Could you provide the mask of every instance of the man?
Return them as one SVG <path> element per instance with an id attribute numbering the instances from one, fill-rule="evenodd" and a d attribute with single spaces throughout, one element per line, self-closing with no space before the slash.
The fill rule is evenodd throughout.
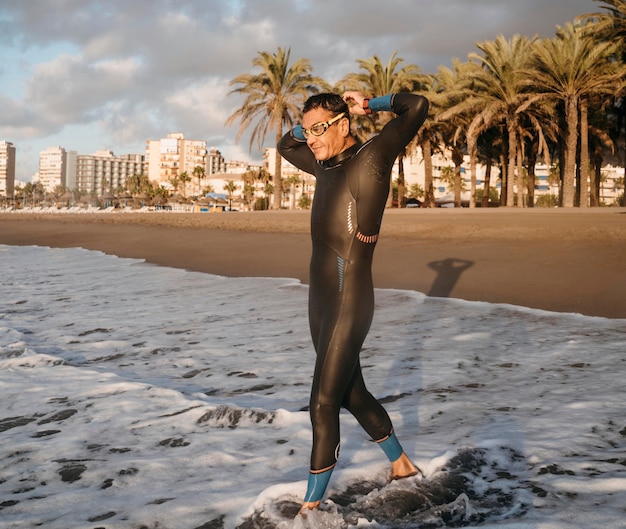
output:
<path id="1" fill-rule="evenodd" d="M 300 512 L 318 508 L 338 457 L 340 437 L 339 416 L 341 406 L 349 410 L 372 439 L 378 443 L 391 462 L 391 480 L 415 475 L 419 471 L 404 452 L 394 433 L 391 421 L 385 410 L 366 388 L 361 371 L 359 355 L 371 323 L 374 309 L 374 295 L 371 268 L 373 255 L 389 190 L 391 171 L 396 158 L 415 135 L 427 116 L 428 102 L 423 96 L 401 93 L 370 99 L 357 92 L 346 92 L 341 96 L 330 93 L 314 95 L 304 105 L 302 123 L 284 136 L 278 146 L 280 154 L 298 168 L 316 176 L 316 188 L 311 214 L 312 255 L 310 266 L 309 321 L 312 338 L 317 355 L 310 400 L 310 413 L 313 431 L 313 442 L 307 491 Z M 363 115 L 378 111 L 391 111 L 398 115 L 378 135 L 361 145 L 350 133 L 350 114 Z"/>

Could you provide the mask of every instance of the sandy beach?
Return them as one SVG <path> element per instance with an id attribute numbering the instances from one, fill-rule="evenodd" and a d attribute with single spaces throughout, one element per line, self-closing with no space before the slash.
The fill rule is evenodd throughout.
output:
<path id="1" fill-rule="evenodd" d="M 611 318 L 626 318 L 626 209 L 603 208 L 584 210 L 541 209 L 523 210 L 499 209 L 439 209 L 387 210 L 373 264 L 376 288 L 414 289 L 429 295 L 495 303 L 504 303 L 560 312 L 568 312 Z M 123 257 L 140 258 L 154 264 L 228 276 L 293 277 L 307 283 L 310 248 L 309 211 L 267 211 L 261 212 L 205 213 L 192 214 L 167 212 L 55 214 L 31 213 L 0 213 L 0 244 L 60 247 L 81 247 Z"/>

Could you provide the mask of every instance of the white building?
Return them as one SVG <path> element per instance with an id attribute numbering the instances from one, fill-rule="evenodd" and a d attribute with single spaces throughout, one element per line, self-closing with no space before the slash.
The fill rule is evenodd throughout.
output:
<path id="1" fill-rule="evenodd" d="M 65 187 L 69 190 L 73 190 L 77 188 L 77 168 L 78 156 L 77 151 L 66 151 L 66 164 Z"/>
<path id="2" fill-rule="evenodd" d="M 50 147 L 40 153 L 39 160 L 39 180 L 46 192 L 53 192 L 57 186 L 66 186 L 66 170 L 67 154 L 64 148 L 60 147 Z"/>
<path id="3" fill-rule="evenodd" d="M 12 198 L 14 196 L 15 180 L 15 172 L 16 150 L 13 144 L 7 141 L 0 141 L 0 196 Z"/>
<path id="4" fill-rule="evenodd" d="M 147 171 L 149 180 L 169 189 L 177 187 L 184 188 L 185 194 L 197 196 L 200 192 L 203 185 L 200 176 L 195 171 L 196 167 L 201 167 L 205 175 L 209 174 L 206 140 L 186 140 L 183 133 L 170 133 L 166 138 L 158 140 L 147 140 L 146 145 L 146 155 Z M 192 180 L 187 183 L 179 181 L 184 172 Z"/>
<path id="5" fill-rule="evenodd" d="M 245 184 L 244 177 L 247 173 L 252 172 L 257 174 L 261 171 L 261 167 L 252 165 L 248 162 L 234 161 L 224 163 L 224 172 L 211 174 L 207 175 L 202 187 L 212 189 L 213 193 L 226 196 L 233 208 L 242 209 L 252 209 L 254 205 L 254 199 L 264 197 L 264 183 L 259 179 L 254 180 L 254 196 L 250 204 L 246 204 L 244 198 L 244 190 Z M 230 183 L 234 184 L 234 190 L 230 192 Z"/>
<path id="6" fill-rule="evenodd" d="M 600 203 L 604 203 L 608 205 L 613 204 L 623 196 L 625 192 L 625 173 L 624 168 L 618 167 L 607 163 L 601 170 L 600 194 L 599 197 Z"/>
<path id="7" fill-rule="evenodd" d="M 76 163 L 76 186 L 82 193 L 92 193 L 98 196 L 102 195 L 107 191 L 116 192 L 120 189 L 125 187 L 129 176 L 144 174 L 145 168 L 145 155 L 137 154 L 115 155 L 111 150 L 100 150 L 91 155 L 78 155 Z M 67 185 L 70 189 L 74 188 Z"/>
<path id="8" fill-rule="evenodd" d="M 208 152 L 207 157 L 207 176 L 217 174 L 226 173 L 226 162 L 220 151 L 212 147 Z"/>

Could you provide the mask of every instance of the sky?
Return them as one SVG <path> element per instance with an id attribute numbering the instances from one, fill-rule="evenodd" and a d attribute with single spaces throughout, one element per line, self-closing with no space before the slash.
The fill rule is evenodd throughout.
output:
<path id="1" fill-rule="evenodd" d="M 466 60 L 477 42 L 493 40 L 500 34 L 552 37 L 556 28 L 574 20 L 577 15 L 601 11 L 601 4 L 592 0 L 447 0 L 443 3 L 421 0 L 262 0 L 28 0 L 0 0 L 0 44 L 3 54 L 0 69 L 0 139 L 12 142 L 17 149 L 16 179 L 29 182 L 38 168 L 39 151 L 58 146 L 86 155 L 105 148 L 119 154 L 144 153 L 146 140 L 164 138 L 170 132 L 183 132 L 186 138 L 204 140 L 230 160 L 261 161 L 261 155 L 255 144 L 250 152 L 249 135 L 236 142 L 238 124 L 224 126 L 227 119 L 243 101 L 230 93 L 229 82 L 239 74 L 256 72 L 251 62 L 261 51 L 275 54 L 279 47 L 291 49 L 291 63 L 301 58 L 310 59 L 314 74 L 332 83 L 359 69 L 356 60 L 378 56 L 385 65 L 394 52 L 407 64 L 416 64 L 426 73 L 435 72 L 440 65 L 449 66 L 453 59 Z M 274 141 L 271 133 L 265 146 Z"/>

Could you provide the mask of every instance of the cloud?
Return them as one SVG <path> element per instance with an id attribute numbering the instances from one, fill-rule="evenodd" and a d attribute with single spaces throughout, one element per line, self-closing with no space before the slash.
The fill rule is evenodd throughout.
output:
<path id="1" fill-rule="evenodd" d="M 41 117 L 35 113 L 25 105 L 0 93 L 0 106 L 3 110 L 0 122 L 0 138 L 13 142 L 20 140 L 40 137 L 50 133 L 54 128 Z"/>
<path id="2" fill-rule="evenodd" d="M 44 139 L 53 145 L 72 136 L 68 132 L 90 126 L 89 141 L 76 135 L 74 144 L 65 147 L 82 151 L 114 146 L 128 153 L 126 146 L 141 149 L 147 139 L 162 137 L 168 132 L 179 131 L 194 139 L 207 139 L 214 147 L 234 150 L 237 127 L 224 127 L 224 122 L 239 102 L 235 97 L 228 97 L 229 81 L 237 75 L 253 71 L 251 63 L 260 51 L 275 52 L 278 47 L 291 48 L 291 59 L 309 58 L 316 74 L 333 83 L 357 68 L 356 60 L 378 55 L 385 63 L 394 51 L 407 63 L 415 63 L 426 72 L 434 72 L 440 64 L 449 65 L 453 58 L 465 60 L 477 41 L 493 39 L 499 34 L 553 35 L 555 24 L 565 24 L 577 15 L 598 10 L 594 0 L 448 0 L 444 2 L 416 2 L 412 0 L 205 0 L 39 0 L 16 2 L 0 1 L 0 42 L 9 63 L 23 66 L 1 70 L 0 103 L 5 110 L 0 121 L 0 134 L 10 141 Z M 247 153 L 248 141 L 244 136 L 240 152 Z"/>
<path id="3" fill-rule="evenodd" d="M 27 84 L 24 99 L 28 106 L 38 113 L 49 118 L 50 122 L 59 126 L 65 123 L 82 123 L 93 120 L 97 114 L 108 102 L 123 98 L 132 92 L 133 81 L 137 77 L 139 66 L 133 59 L 104 61 L 93 63 L 86 62 L 82 57 L 63 55 L 51 61 L 37 66 L 32 77 Z"/>

